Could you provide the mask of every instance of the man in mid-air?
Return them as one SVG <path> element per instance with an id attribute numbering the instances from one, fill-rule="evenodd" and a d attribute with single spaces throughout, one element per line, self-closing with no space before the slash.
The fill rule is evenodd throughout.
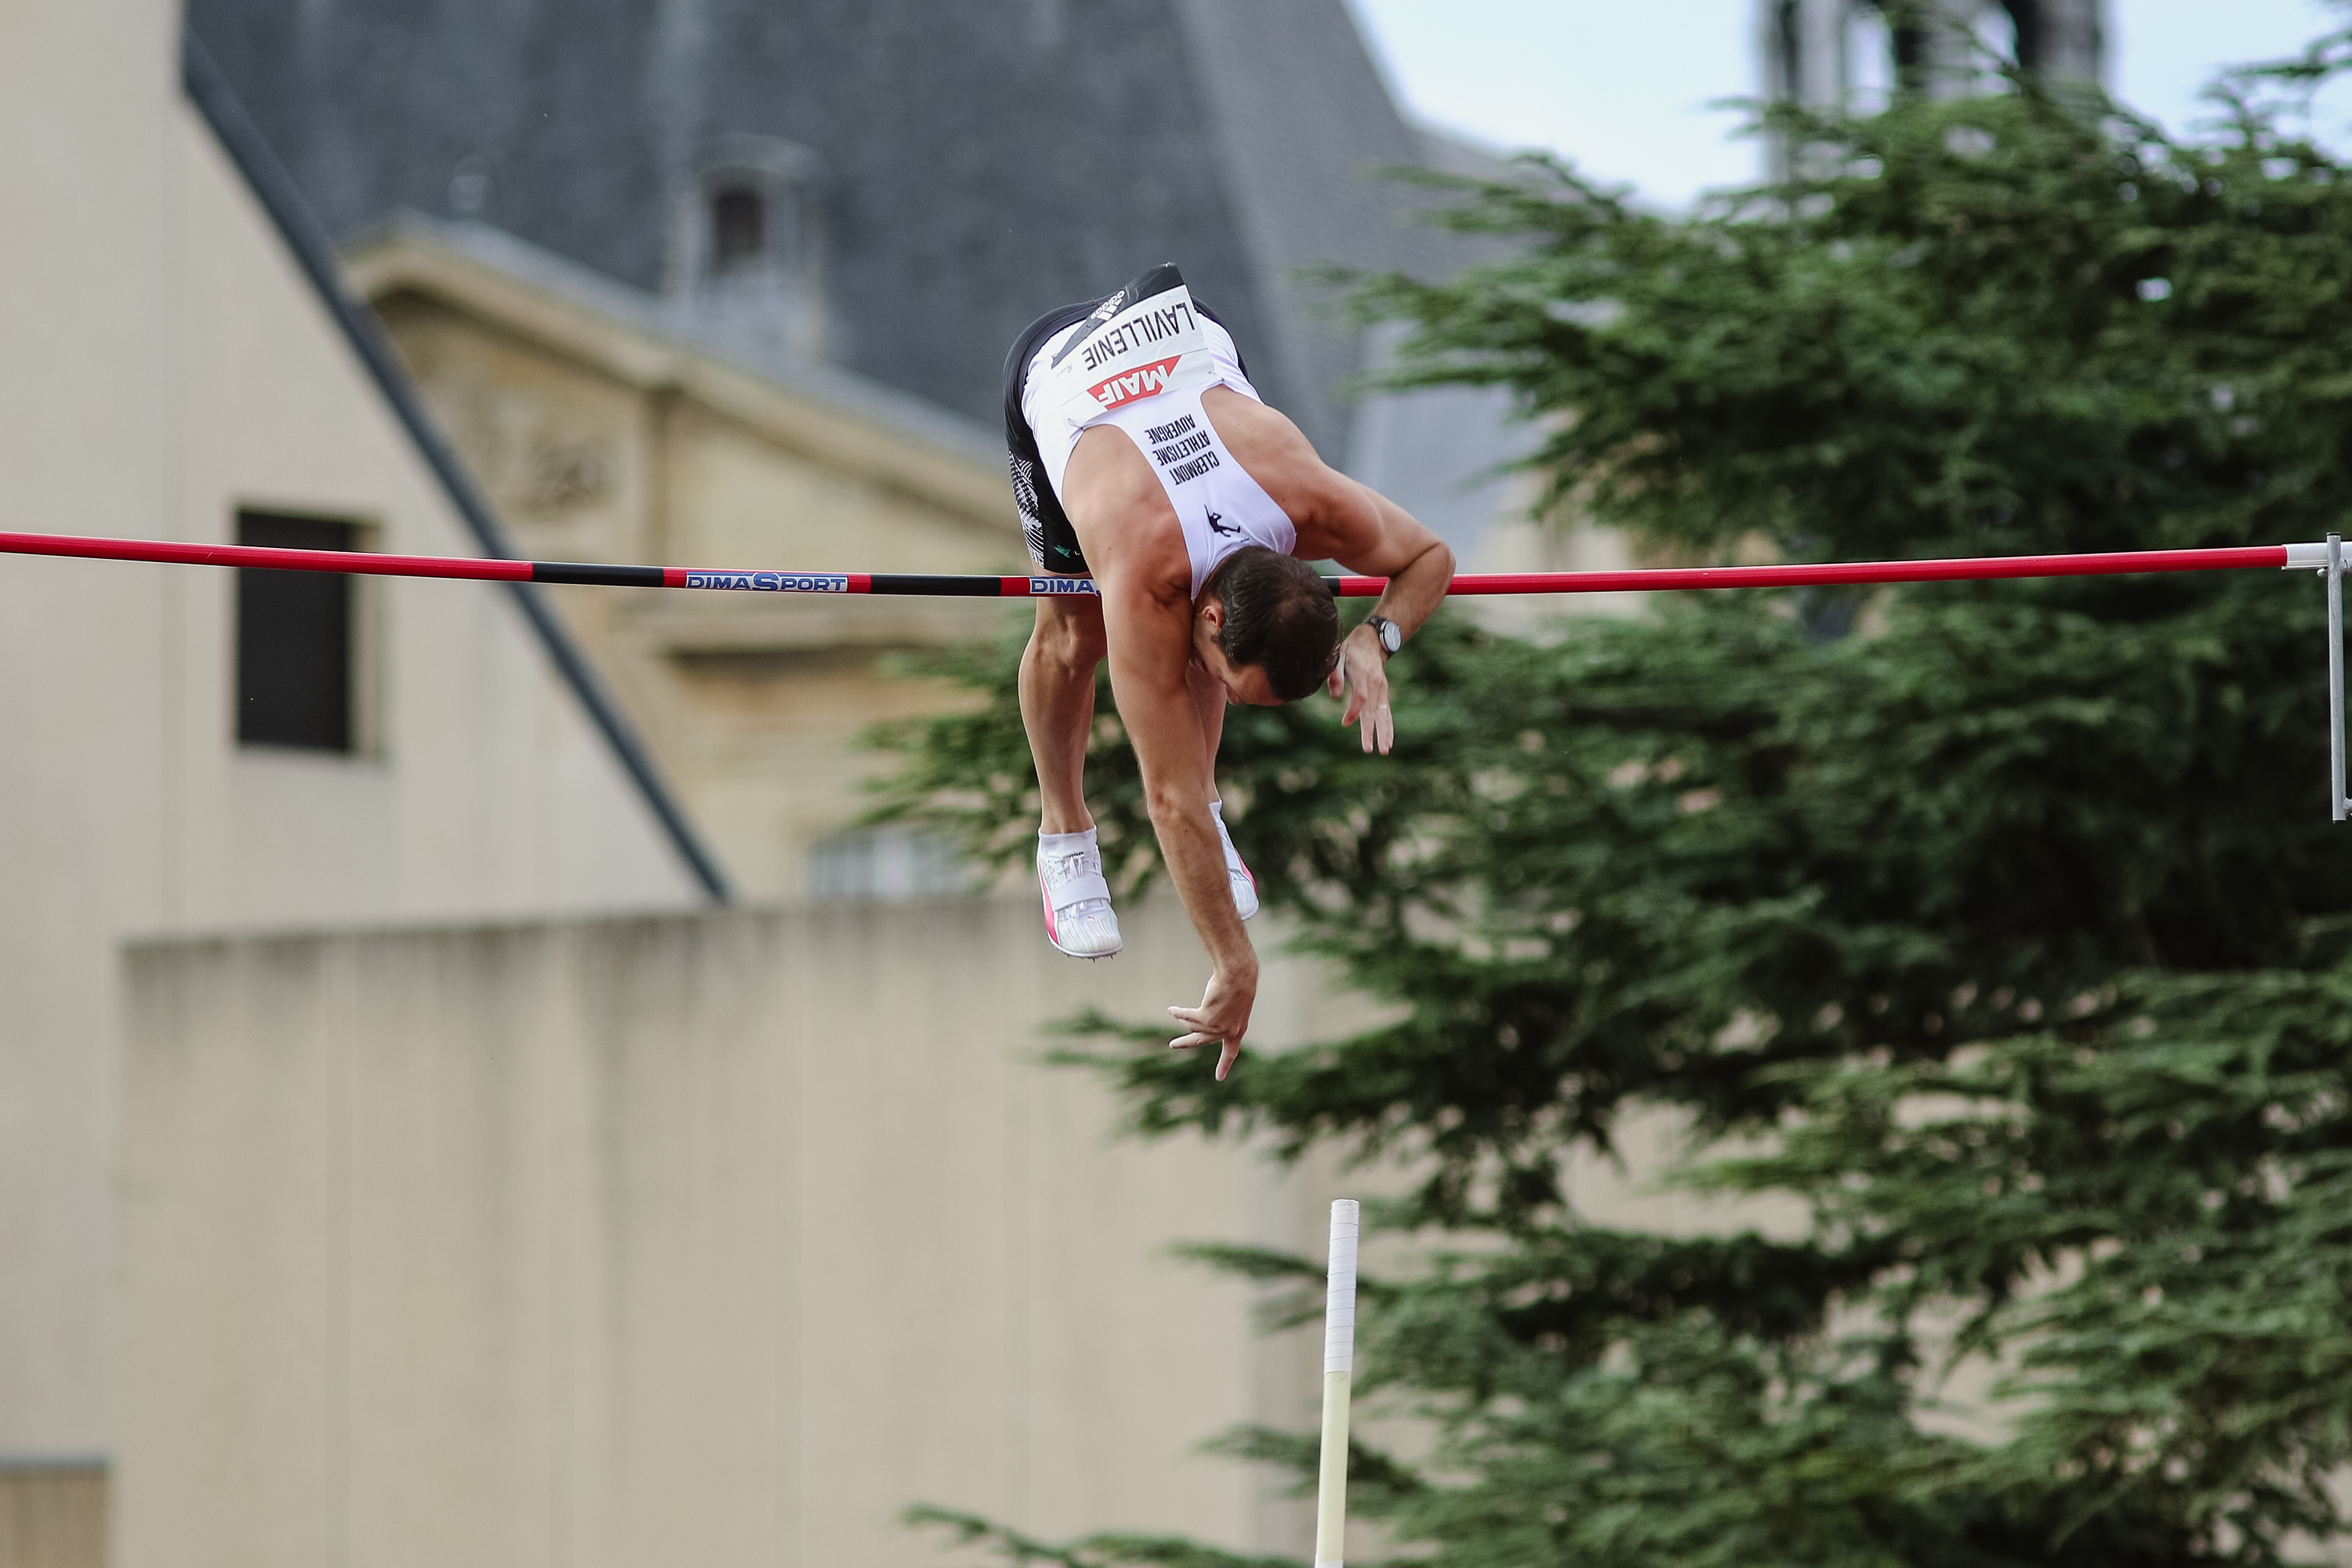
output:
<path id="1" fill-rule="evenodd" d="M 1359 724 L 1364 751 L 1388 752 L 1393 737 L 1385 662 L 1443 602 L 1453 574 L 1453 554 L 1433 532 L 1383 496 L 1325 466 L 1293 423 L 1260 402 L 1226 328 L 1191 297 L 1176 267 L 1163 264 L 1104 299 L 1049 311 L 1020 336 L 1007 360 L 1006 422 L 1014 490 L 1031 554 L 1043 574 L 1094 579 L 1097 595 L 1039 598 L 1036 625 L 1021 666 L 1019 697 L 1044 803 L 1037 861 L 1049 941 L 1074 957 L 1107 958 L 1122 945 L 1082 784 L 1098 663 L 1108 655 L 1115 702 L 1136 752 L 1163 860 L 1214 967 L 1200 1006 L 1169 1008 L 1189 1032 L 1171 1043 L 1179 1049 L 1221 1042 L 1216 1078 L 1226 1077 L 1249 1026 L 1259 967 L 1242 922 L 1257 912 L 1256 887 L 1224 830 L 1213 773 L 1227 702 L 1277 705 L 1323 688 L 1347 699 L 1341 722 Z M 1372 615 L 1342 643 L 1332 593 L 1307 562 L 1323 559 L 1389 582 Z"/>

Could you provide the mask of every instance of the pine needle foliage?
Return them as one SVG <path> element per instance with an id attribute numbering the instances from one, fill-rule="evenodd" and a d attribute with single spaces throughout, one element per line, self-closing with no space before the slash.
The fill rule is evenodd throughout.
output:
<path id="1" fill-rule="evenodd" d="M 1360 1453 L 1355 1509 L 1443 1568 L 2266 1563 L 2345 1531 L 2324 1482 L 2352 1458 L 2352 839 L 2326 820 L 2322 592 L 2308 579 L 2230 574 L 1915 587 L 1853 600 L 1742 595 L 1662 603 L 1638 620 L 1577 618 L 1530 642 L 1444 616 L 1398 661 L 1397 754 L 1369 761 L 1323 703 L 1234 713 L 1223 760 L 1234 830 L 1272 906 L 1396 1021 L 1356 1037 L 1245 1061 L 1221 1087 L 1192 1060 L 1117 1042 L 1075 1052 L 1121 1088 L 1141 1134 L 1274 1135 L 1401 1163 L 1420 1184 L 1377 1216 L 1427 1244 L 1423 1268 L 1366 1288 L 1364 1381 L 1440 1433 L 1426 1466 Z M 1675 218 L 1648 213 L 1559 163 L 1455 192 L 1444 221 L 1517 247 L 1449 283 L 1359 279 L 1360 308 L 1412 323 L 1404 381 L 1507 385 L 1542 426 L 1553 500 L 1686 560 L 1763 546 L 1797 560 L 2315 540 L 2352 514 L 2352 169 L 2287 132 L 2282 98 L 2334 72 L 2351 34 L 2293 66 L 2225 79 L 2219 132 L 2188 144 L 2090 95 L 2010 89 L 1958 101 L 1907 97 L 1872 119 L 1775 113 L 1798 174 Z M 1029 779 L 1006 646 L 961 664 L 989 705 L 905 730 L 888 810 L 960 827 L 979 852 L 1025 857 Z M 1721 1196 L 1795 1198 L 1812 1220 L 1802 1236 L 1642 1234 L 1582 1215 L 1562 1173 L 1578 1150 L 1605 1152 L 1633 1112 L 1666 1112 L 1689 1132 L 1676 1183 Z M 1088 764 L 1097 811 L 1131 879 L 1153 867 L 1132 759 L 1109 721 Z M 961 1520 L 1018 1563 L 1243 1564 L 1192 1543 L 1111 1539 L 1060 1549 Z M 1312 1473 L 1304 1438 L 1235 1433 L 1228 1450 Z M 1312 1264 L 1229 1250 L 1225 1265 L 1312 1289 Z M 1963 1357 L 1995 1373 L 1977 1409 L 1948 1409 Z"/>

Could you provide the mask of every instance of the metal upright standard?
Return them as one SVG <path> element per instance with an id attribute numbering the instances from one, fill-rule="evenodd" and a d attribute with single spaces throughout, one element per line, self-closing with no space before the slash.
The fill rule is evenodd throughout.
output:
<path id="1" fill-rule="evenodd" d="M 1343 1557 L 1360 1217 L 1360 1203 L 1341 1198 L 1332 1203 L 1329 1237 L 1323 1402 L 1315 1556 L 1316 1568 L 1342 1568 Z"/>
<path id="2" fill-rule="evenodd" d="M 2340 534 L 2332 531 L 2326 536 L 2325 569 L 2327 598 L 2327 664 L 2331 753 L 2331 806 L 2333 820 L 2345 821 L 2352 805 L 2346 794 L 2347 780 L 2342 589 L 2343 556 Z"/>

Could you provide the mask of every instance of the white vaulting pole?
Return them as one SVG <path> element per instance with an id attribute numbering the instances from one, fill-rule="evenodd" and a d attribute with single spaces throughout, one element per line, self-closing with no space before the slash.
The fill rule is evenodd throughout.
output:
<path id="1" fill-rule="evenodd" d="M 1325 1370 L 1315 1558 L 1318 1568 L 1341 1568 L 1343 1557 L 1360 1217 L 1360 1205 L 1356 1200 L 1339 1199 L 1331 1205 L 1325 1348 Z"/>

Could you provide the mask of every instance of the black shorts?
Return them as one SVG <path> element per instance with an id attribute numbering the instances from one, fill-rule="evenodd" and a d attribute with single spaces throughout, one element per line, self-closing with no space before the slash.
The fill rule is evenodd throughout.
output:
<path id="1" fill-rule="evenodd" d="M 1020 334 L 1009 354 L 1004 368 L 1006 437 L 1013 489 L 1029 553 L 1041 573 L 1058 575 L 1092 575 L 1076 534 L 1058 497 L 1052 490 L 1034 435 L 1023 412 L 1024 376 L 1030 363 L 1046 341 L 1090 315 L 1111 295 L 1096 300 L 1062 306 L 1040 317 Z M 1155 267 L 1120 291 L 1135 298 L 1158 289 L 1145 283 L 1162 269 Z M 1215 312 L 1195 298 L 1193 304 L 1205 318 L 1224 324 Z"/>
<path id="2" fill-rule="evenodd" d="M 1034 436 L 1023 412 L 1024 378 L 1029 363 L 1045 342 L 1092 313 L 1100 300 L 1062 306 L 1035 320 L 1017 339 L 1009 354 L 1004 371 L 1006 437 L 1013 494 L 1029 554 L 1041 573 L 1058 575 L 1091 575 L 1066 513 L 1050 486 Z"/>

